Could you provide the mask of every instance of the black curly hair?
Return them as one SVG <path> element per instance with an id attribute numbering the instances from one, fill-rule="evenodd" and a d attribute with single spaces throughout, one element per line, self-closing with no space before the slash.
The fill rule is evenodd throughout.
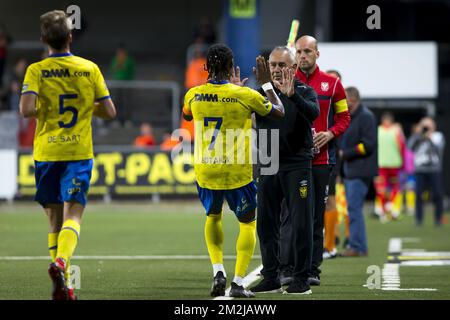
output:
<path id="1" fill-rule="evenodd" d="M 219 81 L 228 79 L 231 75 L 231 70 L 233 66 L 233 53 L 231 49 L 227 46 L 223 44 L 214 44 L 208 49 L 206 57 L 207 60 L 206 65 L 206 69 L 208 73 L 208 79 Z"/>

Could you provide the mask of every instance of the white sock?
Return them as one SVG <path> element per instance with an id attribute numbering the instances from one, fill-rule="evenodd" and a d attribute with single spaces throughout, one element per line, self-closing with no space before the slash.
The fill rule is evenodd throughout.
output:
<path id="1" fill-rule="evenodd" d="M 238 286 L 242 286 L 243 280 L 243 278 L 239 276 L 234 276 L 233 282 L 237 284 Z"/>
<path id="2" fill-rule="evenodd" d="M 217 264 L 213 264 L 213 276 L 216 276 L 217 272 L 222 271 L 225 277 L 226 277 L 226 274 L 223 264 L 219 264 L 221 263 Z"/>

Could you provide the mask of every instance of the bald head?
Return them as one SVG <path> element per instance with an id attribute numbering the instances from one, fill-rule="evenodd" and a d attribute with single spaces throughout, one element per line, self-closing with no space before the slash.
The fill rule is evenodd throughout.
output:
<path id="1" fill-rule="evenodd" d="M 296 47 L 299 46 L 306 47 L 310 47 L 316 50 L 318 50 L 318 42 L 314 37 L 307 35 L 300 37 L 296 42 Z"/>
<path id="2" fill-rule="evenodd" d="M 319 57 L 320 54 L 318 50 L 318 43 L 316 39 L 311 36 L 306 35 L 301 37 L 297 40 L 295 45 L 296 51 L 296 55 L 295 57 L 298 68 L 303 72 L 307 74 L 311 74 L 315 70 L 316 66 L 316 61 Z"/>

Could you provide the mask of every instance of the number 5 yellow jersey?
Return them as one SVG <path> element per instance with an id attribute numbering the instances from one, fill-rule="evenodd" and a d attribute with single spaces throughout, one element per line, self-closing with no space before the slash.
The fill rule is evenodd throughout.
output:
<path id="1" fill-rule="evenodd" d="M 75 56 L 70 53 L 54 54 L 39 62 L 31 64 L 28 68 L 25 77 L 21 94 L 35 94 L 37 98 L 37 124 L 34 141 L 34 160 L 39 161 L 72 161 L 89 159 L 93 158 L 92 128 L 91 124 L 94 106 L 94 102 L 109 98 L 109 93 L 103 77 L 97 65 L 91 61 Z"/>
<path id="2" fill-rule="evenodd" d="M 271 103 L 257 91 L 246 87 L 242 87 L 226 82 L 220 83 L 208 83 L 191 89 L 186 93 L 183 114 L 192 115 L 195 122 L 195 135 L 194 166 L 197 182 L 200 187 L 215 190 L 227 190 L 239 188 L 253 181 L 251 154 L 251 133 L 252 126 L 251 115 L 254 111 L 262 116 L 268 115 L 273 107 Z"/>

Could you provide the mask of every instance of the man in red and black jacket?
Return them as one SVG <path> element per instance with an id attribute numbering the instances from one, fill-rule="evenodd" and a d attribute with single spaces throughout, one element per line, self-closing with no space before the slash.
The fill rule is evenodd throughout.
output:
<path id="1" fill-rule="evenodd" d="M 311 271 L 309 281 L 311 285 L 320 285 L 320 266 L 322 262 L 323 248 L 323 235 L 325 206 L 327 200 L 330 175 L 336 162 L 336 154 L 334 140 L 343 134 L 348 127 L 350 122 L 350 115 L 348 109 L 346 98 L 345 91 L 339 79 L 320 70 L 316 62 L 320 55 L 316 39 L 310 36 L 303 36 L 296 41 L 296 61 L 297 67 L 296 78 L 300 81 L 313 88 L 317 92 L 320 109 L 320 116 L 313 122 L 313 127 L 315 131 L 314 142 L 315 148 L 315 155 L 313 161 L 313 180 L 314 200 L 313 253 Z M 282 228 L 289 226 L 289 221 L 283 219 Z M 281 243 L 281 251 L 283 251 L 283 243 Z"/>

